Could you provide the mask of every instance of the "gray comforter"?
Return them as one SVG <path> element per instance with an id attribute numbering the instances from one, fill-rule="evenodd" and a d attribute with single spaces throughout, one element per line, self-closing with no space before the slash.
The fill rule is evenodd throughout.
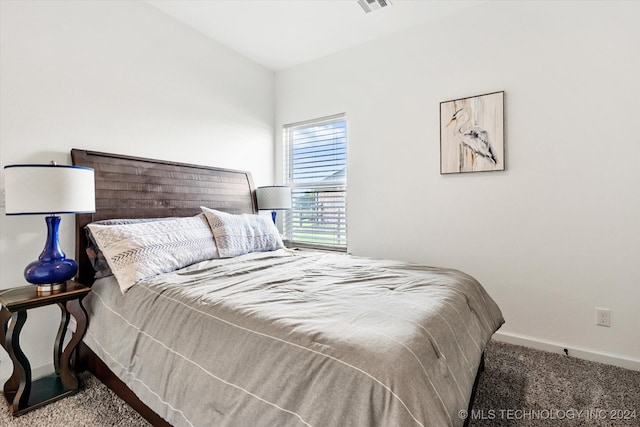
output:
<path id="1" fill-rule="evenodd" d="M 455 426 L 464 424 L 457 412 L 467 408 L 476 372 L 485 344 L 504 321 L 499 309 L 476 280 L 464 273 L 398 262 L 367 259 L 338 254 L 280 250 L 275 252 L 250 254 L 230 259 L 207 261 L 139 283 L 122 296 L 113 277 L 98 280 L 84 303 L 91 319 L 84 341 L 146 404 L 175 426 Z"/>

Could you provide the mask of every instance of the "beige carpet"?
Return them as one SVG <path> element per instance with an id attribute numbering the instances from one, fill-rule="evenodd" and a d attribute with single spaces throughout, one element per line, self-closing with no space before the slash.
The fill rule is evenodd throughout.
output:
<path id="1" fill-rule="evenodd" d="M 18 417 L 13 417 L 5 406 L 0 412 L 0 427 L 81 427 L 116 426 L 120 427 L 129 426 L 151 426 L 145 420 L 93 376 L 85 373 L 81 375 L 85 383 L 85 388 L 79 393 L 30 412 Z M 4 403 L 4 398 L 0 398 L 0 402 Z"/>
<path id="2" fill-rule="evenodd" d="M 486 371 L 482 375 L 472 417 L 471 426 L 477 427 L 522 426 L 640 426 L 640 372 L 632 371 L 507 344 L 491 342 L 486 353 Z M 0 409 L 0 426 L 15 427 L 44 427 L 81 426 L 85 427 L 116 426 L 150 426 L 142 418 L 92 376 L 84 374 L 86 388 L 82 392 L 14 419 L 6 409 Z"/>

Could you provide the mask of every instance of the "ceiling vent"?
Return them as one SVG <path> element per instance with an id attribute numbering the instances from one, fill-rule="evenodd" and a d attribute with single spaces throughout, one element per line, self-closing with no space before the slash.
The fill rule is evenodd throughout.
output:
<path id="1" fill-rule="evenodd" d="M 366 13 L 378 10 L 386 7 L 391 6 L 391 0 L 358 0 L 358 3 Z"/>

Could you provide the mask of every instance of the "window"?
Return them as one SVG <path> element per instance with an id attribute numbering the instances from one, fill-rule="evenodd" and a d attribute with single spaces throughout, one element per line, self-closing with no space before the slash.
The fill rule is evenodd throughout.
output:
<path id="1" fill-rule="evenodd" d="M 292 188 L 292 209 L 284 214 L 284 231 L 285 239 L 296 245 L 346 250 L 347 243 L 346 206 L 347 125 L 345 115 L 340 115 L 284 126 L 284 184 Z"/>

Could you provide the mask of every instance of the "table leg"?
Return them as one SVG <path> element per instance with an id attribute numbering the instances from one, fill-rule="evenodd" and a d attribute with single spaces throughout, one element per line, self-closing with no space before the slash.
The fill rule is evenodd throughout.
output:
<path id="1" fill-rule="evenodd" d="M 85 333 L 87 325 L 87 315 L 79 299 L 75 299 L 66 302 L 66 310 L 74 316 L 77 325 L 76 330 L 68 344 L 62 353 L 60 361 L 60 376 L 63 386 L 67 389 L 76 389 L 79 387 L 79 383 L 74 371 L 71 368 L 71 358 L 77 346 L 80 342 Z"/>
<path id="2" fill-rule="evenodd" d="M 11 313 L 3 307 L 0 310 L 0 320 L 2 324 L 0 330 L 1 338 L 0 344 L 6 351 L 9 355 L 10 350 L 6 343 L 7 332 L 9 327 L 9 322 L 11 318 Z M 4 392 L 6 393 L 15 392 L 19 385 L 19 380 L 17 377 L 17 371 L 14 370 L 14 373 L 7 381 L 4 386 Z"/>
<path id="3" fill-rule="evenodd" d="M 13 372 L 11 376 L 4 386 L 4 392 L 9 402 L 9 408 L 12 414 L 27 406 L 31 388 L 31 369 L 28 360 L 20 347 L 19 338 L 21 330 L 27 318 L 26 310 L 10 314 L 10 320 L 7 325 L 5 309 L 3 308 L 2 318 L 4 322 L 2 330 L 4 335 L 3 346 L 8 353 L 13 363 Z"/>
<path id="4" fill-rule="evenodd" d="M 54 346 L 54 363 L 55 373 L 60 376 L 60 364 L 61 356 L 63 352 L 64 341 L 70 318 L 70 315 L 63 303 L 56 304 L 60 307 L 61 311 L 61 321 L 55 341 Z"/>

